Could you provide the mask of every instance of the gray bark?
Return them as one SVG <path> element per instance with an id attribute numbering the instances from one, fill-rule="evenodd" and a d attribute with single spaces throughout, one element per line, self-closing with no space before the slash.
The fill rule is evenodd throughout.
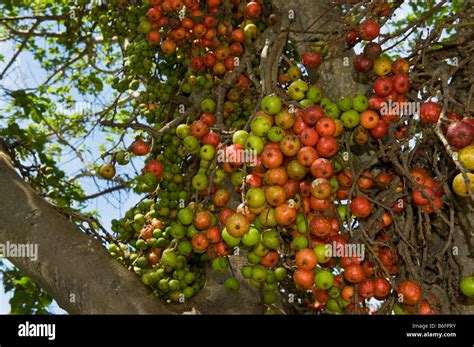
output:
<path id="1" fill-rule="evenodd" d="M 72 314 L 114 313 L 129 314 L 138 314 L 155 313 L 170 314 L 177 311 L 175 307 L 165 305 L 150 292 L 133 273 L 129 271 L 110 256 L 100 242 L 86 235 L 73 223 L 60 213 L 26 184 L 7 161 L 4 156 L 0 154 L 0 243 L 38 245 L 38 258 L 35 262 L 27 258 L 13 257 L 8 259 L 53 297 L 63 309 Z"/>

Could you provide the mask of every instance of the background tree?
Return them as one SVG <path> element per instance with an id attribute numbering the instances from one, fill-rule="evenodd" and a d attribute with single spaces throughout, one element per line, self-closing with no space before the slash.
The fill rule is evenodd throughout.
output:
<path id="1" fill-rule="evenodd" d="M 241 282 L 239 294 L 228 294 L 221 288 L 229 273 L 195 270 L 200 280 L 192 299 L 182 304 L 164 304 L 131 272 L 142 254 L 133 234 L 120 232 L 122 224 L 138 215 L 133 210 L 110 227 L 100 223 L 104 211 L 91 209 L 91 200 L 105 201 L 116 207 L 127 203 L 127 196 L 137 197 L 137 209 L 149 210 L 151 199 L 158 197 L 155 217 L 168 221 L 179 208 L 181 199 L 209 206 L 210 198 L 198 193 L 191 183 L 199 171 L 199 158 L 186 152 L 175 133 L 178 124 L 192 124 L 207 107 L 215 116 L 217 124 L 211 128 L 229 145 L 236 129 L 249 129 L 264 96 L 275 93 L 289 106 L 301 106 L 285 94 L 291 81 L 290 67 L 299 66 L 306 81 L 320 85 L 329 101 L 337 101 L 344 95 L 371 94 L 374 73 L 355 72 L 353 47 L 360 39 L 349 40 L 367 18 L 376 20 L 383 28 L 376 41 L 391 58 L 404 57 L 410 64 L 411 91 L 406 95 L 409 101 L 436 101 L 442 108 L 440 120 L 432 125 L 422 124 L 410 114 L 392 122 L 385 138 L 354 145 L 350 130 L 339 138 L 344 161 L 354 178 L 348 197 L 363 196 L 374 206 L 369 218 L 356 221 L 338 216 L 351 242 L 365 244 L 372 261 L 387 275 L 378 255 L 381 247 L 388 247 L 399 255 L 397 277 L 390 277 L 395 289 L 404 278 L 419 283 L 431 307 L 442 313 L 468 312 L 472 305 L 458 290 L 461 278 L 473 273 L 472 190 L 463 198 L 456 196 L 450 184 L 458 172 L 469 183 L 468 171 L 461 163 L 455 147 L 449 143 L 443 128 L 458 115 L 472 114 L 472 4 L 459 1 L 371 1 L 260 1 L 263 12 L 255 17 L 245 1 L 201 1 L 201 9 L 206 15 L 209 10 L 218 21 L 215 39 L 240 42 L 230 34 L 240 25 L 244 28 L 243 51 L 233 63 L 208 69 L 191 60 L 205 52 L 206 41 L 194 48 L 189 37 L 181 39 L 184 17 L 198 23 L 199 12 L 181 12 L 181 1 L 114 1 L 104 3 L 79 1 L 72 6 L 66 1 L 7 1 L 0 5 L 0 38 L 2 46 L 0 72 L 3 112 L 0 127 L 2 156 L 0 160 L 0 242 L 39 244 L 39 262 L 10 258 L 15 267 L 2 265 L 5 290 L 13 290 L 12 313 L 46 313 L 52 297 L 69 313 L 179 313 L 195 309 L 202 313 L 262 313 L 261 290 L 248 285 L 239 273 L 246 256 L 229 256 L 232 272 Z M 428 211 L 411 203 L 412 190 L 419 189 L 412 170 L 423 166 L 443 187 L 443 204 Z M 300 312 L 316 301 L 312 294 L 299 290 L 288 279 L 278 288 L 287 290 L 270 311 Z M 363 171 L 384 168 L 396 177 L 386 190 L 365 192 L 356 184 Z M 21 58 L 32 62 L 37 82 L 19 87 L 10 83 Z M 158 160 L 169 164 L 143 172 L 144 163 L 137 148 L 137 140 L 144 139 Z M 304 52 L 318 51 L 323 62 L 317 69 L 302 66 Z M 387 239 L 381 240 L 374 231 L 385 212 L 394 221 L 386 230 Z M 158 190 L 154 172 L 169 174 L 176 187 Z M 401 308 L 394 290 L 379 312 L 388 313 Z M 150 14 L 151 3 L 161 3 L 162 14 L 154 19 Z M 303 305 L 294 304 L 286 294 L 297 291 Z M 241 194 L 233 194 L 230 205 L 234 209 L 242 200 Z M 390 207 L 402 201 L 404 212 L 395 214 Z M 161 194 L 177 190 L 183 193 L 176 198 Z M 295 252 L 282 247 L 281 252 L 293 259 Z M 217 177 L 216 168 L 207 173 L 211 181 Z M 364 40 L 355 47 L 358 53 L 368 43 Z M 151 284 L 141 269 L 137 269 L 145 283 Z M 404 18 L 395 15 L 402 11 L 410 14 Z M 178 162 L 177 172 L 167 170 Z M 94 107 L 85 111 L 78 103 Z M 227 191 L 233 191 L 232 182 L 227 182 Z M 169 147 L 180 150 L 170 154 Z M 180 46 L 175 54 L 174 41 Z M 218 53 L 211 45 L 206 49 Z M 168 198 L 171 205 L 161 203 Z"/>

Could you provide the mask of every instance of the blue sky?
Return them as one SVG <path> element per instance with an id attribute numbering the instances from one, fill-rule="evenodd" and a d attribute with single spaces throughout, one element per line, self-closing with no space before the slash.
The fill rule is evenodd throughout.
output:
<path id="1" fill-rule="evenodd" d="M 37 86 L 41 81 L 45 79 L 45 73 L 28 52 L 20 55 L 17 61 L 12 67 L 8 74 L 0 83 L 6 88 L 14 90 L 24 88 Z M 100 219 L 105 228 L 110 230 L 111 220 L 122 217 L 126 211 L 138 201 L 140 197 L 132 193 L 122 193 L 113 197 L 101 197 L 90 201 L 86 210 L 91 211 L 95 210 L 100 212 Z M 92 153 L 85 156 L 91 161 L 99 156 L 100 152 L 98 146 L 103 143 L 106 143 L 104 134 L 98 131 L 90 135 L 85 144 Z M 61 169 L 72 176 L 77 173 L 78 169 L 83 167 L 82 163 L 71 155 L 67 155 L 62 158 L 62 164 L 59 165 Z M 10 307 L 8 301 L 12 295 L 4 293 L 3 287 L 0 283 L 0 314 L 4 314 L 10 312 Z M 0 50 L 5 57 L 5 62 L 0 63 L 0 70 L 2 70 L 14 51 L 11 43 L 0 42 Z M 87 195 L 97 192 L 98 188 L 91 179 L 84 179 L 80 181 Z M 77 96 L 77 103 L 82 102 L 99 109 L 103 109 L 102 101 L 90 100 L 86 100 Z M 52 308 L 53 312 L 58 313 L 64 313 L 55 303 Z M 136 167 L 140 168 L 142 165 L 139 159 L 134 159 Z M 104 186 L 104 181 L 99 179 L 98 182 L 102 189 L 107 186 L 107 182 Z M 0 99 L 0 112 L 5 106 L 5 101 Z M 118 167 L 118 174 L 128 169 Z M 104 95 L 105 100 L 109 95 Z M 129 143 L 133 140 L 129 138 Z"/>

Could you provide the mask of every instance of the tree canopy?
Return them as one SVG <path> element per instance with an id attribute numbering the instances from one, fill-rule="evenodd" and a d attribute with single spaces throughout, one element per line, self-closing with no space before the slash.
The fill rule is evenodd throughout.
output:
<path id="1" fill-rule="evenodd" d="M 5 292 L 11 293 L 11 313 L 46 314 L 54 298 L 69 313 L 311 313 L 404 314 L 471 313 L 474 294 L 474 202 L 473 40 L 472 3 L 460 1 L 208 0 L 9 1 L 0 5 L 0 244 L 35 244 L 39 247 L 38 260 L 5 255 L 10 262 L 0 261 Z"/>

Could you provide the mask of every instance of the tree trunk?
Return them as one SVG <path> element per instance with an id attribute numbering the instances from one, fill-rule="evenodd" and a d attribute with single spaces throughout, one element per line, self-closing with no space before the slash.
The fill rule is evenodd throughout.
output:
<path id="1" fill-rule="evenodd" d="M 71 314 L 116 313 L 126 314 L 151 313 L 170 314 L 177 311 L 176 307 L 168 306 L 156 299 L 137 277 L 111 257 L 101 243 L 83 233 L 76 225 L 61 214 L 27 185 L 23 181 L 2 155 L 0 159 L 0 195 L 2 199 L 0 203 L 0 243 L 38 245 L 38 260 L 33 262 L 30 258 L 12 257 L 8 259 L 25 274 L 31 278 L 58 302 L 61 307 Z"/>

